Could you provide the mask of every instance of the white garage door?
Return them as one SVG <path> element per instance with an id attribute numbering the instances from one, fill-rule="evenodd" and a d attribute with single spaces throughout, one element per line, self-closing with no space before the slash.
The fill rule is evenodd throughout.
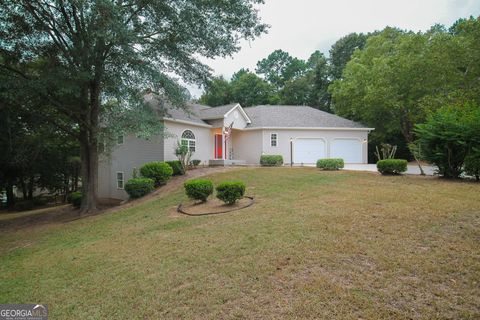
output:
<path id="1" fill-rule="evenodd" d="M 355 139 L 336 139 L 332 141 L 330 148 L 330 158 L 343 158 L 345 163 L 362 163 L 363 158 L 362 153 L 362 144 L 359 140 Z"/>
<path id="2" fill-rule="evenodd" d="M 300 138 L 295 140 L 294 151 L 294 163 L 303 163 L 307 164 L 314 163 L 319 159 L 326 158 L 325 147 L 325 140 L 318 138 Z"/>

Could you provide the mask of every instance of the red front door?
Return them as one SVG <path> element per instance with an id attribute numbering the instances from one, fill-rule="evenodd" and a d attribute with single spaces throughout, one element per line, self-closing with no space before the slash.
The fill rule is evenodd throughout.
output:
<path id="1" fill-rule="evenodd" d="M 222 140 L 222 135 L 220 134 L 215 134 L 215 159 L 222 159 Z"/>

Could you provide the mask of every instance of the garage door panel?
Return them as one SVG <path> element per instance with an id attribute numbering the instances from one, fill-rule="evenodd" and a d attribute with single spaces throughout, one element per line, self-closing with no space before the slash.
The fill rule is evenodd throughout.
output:
<path id="1" fill-rule="evenodd" d="M 355 139 L 334 139 L 331 144 L 330 149 L 330 158 L 343 158 L 345 163 L 363 163 L 363 148 L 362 144 L 359 140 Z"/>
<path id="2" fill-rule="evenodd" d="M 317 160 L 326 157 L 325 146 L 325 141 L 320 138 L 299 138 L 295 140 L 294 153 L 294 163 L 304 163 L 308 164 L 312 163 L 316 163 Z"/>

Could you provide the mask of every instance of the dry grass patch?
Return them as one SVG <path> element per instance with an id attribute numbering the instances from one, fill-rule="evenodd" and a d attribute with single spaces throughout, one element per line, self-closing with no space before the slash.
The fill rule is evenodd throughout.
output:
<path id="1" fill-rule="evenodd" d="M 256 197 L 255 206 L 231 214 L 200 217 L 171 216 L 171 208 L 186 199 L 180 186 L 159 199 L 111 214 L 77 221 L 63 225 L 44 225 L 33 228 L 1 233 L 0 240 L 0 302 L 31 302 L 48 303 L 53 318 L 67 318 L 216 319 L 375 319 L 480 318 L 480 201 L 480 185 L 416 177 L 387 177 L 366 173 L 340 172 L 321 172 L 313 168 L 245 168 L 210 176 L 214 182 L 230 179 L 243 180 L 247 185 L 247 194 Z"/>

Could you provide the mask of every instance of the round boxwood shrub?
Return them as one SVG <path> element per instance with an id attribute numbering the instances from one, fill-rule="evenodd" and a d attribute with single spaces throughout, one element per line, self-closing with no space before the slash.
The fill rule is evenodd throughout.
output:
<path id="1" fill-rule="evenodd" d="M 214 189 L 213 184 L 210 180 L 202 179 L 193 179 L 185 182 L 184 185 L 185 191 L 188 197 L 195 200 L 199 200 L 206 203 L 208 197 L 212 194 Z"/>
<path id="2" fill-rule="evenodd" d="M 171 167 L 173 171 L 173 176 L 182 175 L 186 174 L 185 173 L 182 165 L 180 161 L 178 160 L 174 160 L 176 161 L 167 161 L 166 163 L 171 166 Z"/>
<path id="3" fill-rule="evenodd" d="M 68 199 L 67 199 L 69 203 L 70 203 L 76 208 L 80 208 L 82 200 L 82 193 L 78 191 L 77 191 L 69 194 Z"/>
<path id="4" fill-rule="evenodd" d="M 407 171 L 407 160 L 401 159 L 385 159 L 383 160 L 379 160 L 377 163 L 377 167 L 378 171 L 382 174 L 400 174 L 406 171 Z"/>
<path id="5" fill-rule="evenodd" d="M 194 167 L 198 166 L 201 162 L 201 160 L 196 159 L 192 159 L 194 160 L 191 160 L 191 165 L 195 166 Z"/>
<path id="6" fill-rule="evenodd" d="M 142 197 L 148 194 L 154 190 L 154 180 L 149 178 L 135 178 L 128 180 L 125 185 L 125 190 L 129 196 L 129 197 L 133 199 Z"/>
<path id="7" fill-rule="evenodd" d="M 217 194 L 217 198 L 230 205 L 234 204 L 235 202 L 243 197 L 245 193 L 245 184 L 240 181 L 227 181 L 219 184 L 216 188 Z"/>
<path id="8" fill-rule="evenodd" d="M 260 164 L 263 166 L 279 166 L 283 165 L 283 157 L 280 155 L 262 155 L 260 159 Z"/>
<path id="9" fill-rule="evenodd" d="M 173 173 L 172 167 L 168 164 L 164 162 L 151 162 L 143 165 L 140 169 L 140 173 L 143 178 L 148 178 L 153 180 L 156 187 L 163 185 L 170 179 Z"/>
<path id="10" fill-rule="evenodd" d="M 340 158 L 334 158 L 330 159 L 321 159 L 317 160 L 316 167 L 325 170 L 340 170 L 338 169 L 344 168 L 344 160 Z"/>

